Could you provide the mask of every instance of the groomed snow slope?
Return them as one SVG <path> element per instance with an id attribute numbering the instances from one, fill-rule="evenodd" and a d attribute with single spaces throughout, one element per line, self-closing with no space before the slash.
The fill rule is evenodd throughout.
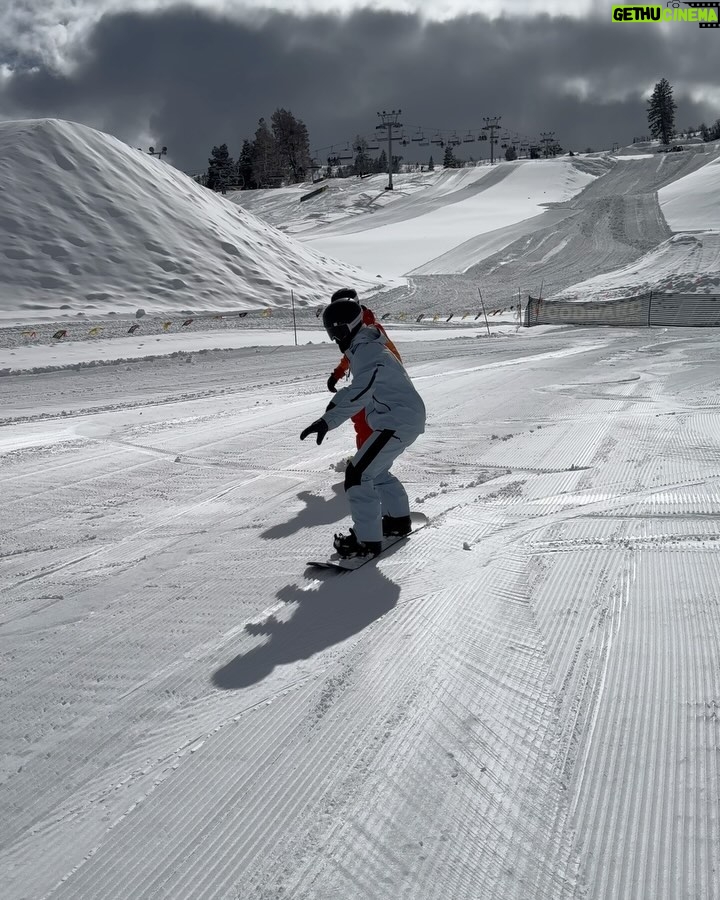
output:
<path id="1" fill-rule="evenodd" d="M 715 329 L 499 329 L 491 316 L 492 340 L 476 328 L 390 327 L 428 409 L 428 429 L 394 468 L 431 524 L 396 550 L 351 576 L 316 578 L 304 561 L 327 553 L 333 533 L 349 525 L 341 468 L 355 444 L 349 425 L 331 433 L 322 446 L 299 440 L 299 431 L 322 412 L 330 396 L 324 386 L 338 354 L 329 344 L 290 346 L 289 313 L 234 319 L 232 338 L 257 344 L 223 352 L 226 331 L 143 318 L 131 340 L 121 316 L 105 319 L 104 338 L 89 337 L 83 317 L 67 325 L 72 344 L 53 339 L 51 328 L 3 329 L 0 368 L 65 365 L 64 371 L 0 376 L 0 672 L 0 882 L 4 900 L 521 900 L 719 900 L 720 691 L 720 376 Z M 663 158 L 588 161 L 596 178 L 538 233 L 521 220 L 522 239 L 498 252 L 498 230 L 486 262 L 506 280 L 555 271 L 559 282 L 579 271 L 610 292 L 609 260 L 638 261 L 638 283 L 661 278 L 668 253 L 685 253 L 701 291 L 718 272 L 706 220 L 697 223 L 702 234 L 670 236 L 656 191 L 706 164 L 710 157 L 668 154 Z M 40 236 L 44 214 L 68 251 L 93 237 L 85 219 L 56 212 L 73 208 L 68 185 L 88 190 L 66 157 L 50 207 L 28 181 L 24 196 L 32 217 L 10 221 Z M 96 229 L 132 252 L 117 262 L 117 277 L 138 267 L 123 216 L 140 216 L 130 185 L 157 172 L 160 164 L 141 155 L 103 190 L 119 189 L 114 227 L 105 208 Z M 462 289 L 490 291 L 492 280 L 453 275 L 446 255 L 440 275 L 413 276 L 407 303 L 463 303 Z M 210 196 L 206 223 L 249 227 L 248 241 L 273 247 L 275 233 Z M 415 216 L 408 197 L 404 225 L 419 235 L 441 206 Z M 315 339 L 318 320 L 306 309 L 303 335 Z M 146 357 L 80 369 L 84 361 Z M 117 302 L 97 301 L 96 314 L 116 312 Z M 274 253 L 257 257 L 274 279 Z M 153 359 L 170 338 L 177 355 Z M 2 248 L 25 246 L 1 230 Z M 190 229 L 177 253 L 194 253 Z M 82 286 L 85 272 L 68 273 L 67 284 Z M 494 187 L 512 182 L 498 170 Z M 43 303 L 44 288 L 26 301 Z"/>
<path id="2" fill-rule="evenodd" d="M 569 158 L 550 162 L 526 160 L 494 167 L 482 167 L 444 171 L 423 195 L 415 192 L 408 200 L 389 204 L 372 216 L 356 217 L 325 226 L 317 232 L 301 234 L 301 239 L 311 247 L 363 267 L 373 262 L 378 271 L 388 276 L 404 275 L 473 238 L 519 223 L 542 212 L 546 205 L 570 199 L 593 180 L 593 176 L 580 170 Z M 463 272 L 477 260 L 471 252 L 463 261 L 457 260 L 458 271 Z"/>
<path id="3" fill-rule="evenodd" d="M 350 428 L 332 432 L 321 447 L 298 441 L 298 433 L 326 404 L 325 377 L 338 356 L 329 346 L 236 351 L 66 373 L 0 378 L 3 529 L 0 558 L 0 792 L 0 873 L 4 900 L 247 900 L 286 897 L 296 900 L 714 900 L 718 896 L 720 695 L 720 428 L 716 334 L 710 331 L 588 329 L 496 339 L 417 343 L 400 348 L 429 409 L 429 429 L 395 467 L 430 524 L 395 552 L 352 575 L 318 579 L 304 572 L 304 561 L 327 551 L 333 532 L 349 524 L 338 464 L 354 445 Z"/>
<path id="4" fill-rule="evenodd" d="M 298 207 L 270 192 L 235 195 L 235 203 L 248 203 L 259 216 L 267 215 L 311 245 L 327 248 L 348 261 L 359 261 L 365 253 L 375 266 L 387 265 L 408 272 L 410 285 L 382 297 L 392 311 L 453 312 L 478 309 L 478 286 L 489 309 L 505 309 L 527 294 L 593 300 L 632 295 L 649 289 L 714 292 L 718 270 L 714 251 L 720 195 L 718 145 L 696 145 L 683 152 L 662 154 L 631 152 L 536 161 L 501 162 L 493 167 L 398 175 L 392 198 L 383 189 L 387 177 L 377 176 L 366 183 L 352 178 L 329 183 L 326 192 Z M 687 259 L 687 247 L 668 240 L 674 231 L 694 231 L 698 247 L 706 248 Z M 615 272 L 605 288 L 594 279 Z M 659 262 L 657 278 L 652 273 Z"/>
<path id="5" fill-rule="evenodd" d="M 289 305 L 291 289 L 298 304 L 315 304 L 340 283 L 355 282 L 360 288 L 379 285 L 374 271 L 371 275 L 306 248 L 237 206 L 203 188 L 172 167 L 89 127 L 57 120 L 0 122 L 0 177 L 3 183 L 0 229 L 0 317 L 59 315 L 60 311 L 89 314 L 145 308 L 149 310 L 244 310 Z"/>

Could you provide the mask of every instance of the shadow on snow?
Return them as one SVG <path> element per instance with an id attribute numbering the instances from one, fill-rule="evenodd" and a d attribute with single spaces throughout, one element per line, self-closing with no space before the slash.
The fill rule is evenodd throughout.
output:
<path id="1" fill-rule="evenodd" d="M 388 579 L 372 562 L 360 572 L 348 574 L 329 573 L 317 590 L 304 590 L 296 585 L 289 585 L 278 592 L 278 599 L 287 604 L 297 605 L 290 618 L 284 621 L 272 615 L 261 623 L 245 625 L 246 635 L 268 638 L 265 642 L 237 656 L 214 673 L 212 680 L 216 687 L 228 690 L 242 689 L 258 682 L 266 677 L 277 667 L 309 658 L 361 632 L 396 606 L 401 588 Z"/>
<path id="2" fill-rule="evenodd" d="M 296 496 L 307 505 L 291 520 L 275 525 L 261 533 L 261 537 L 265 539 L 278 539 L 287 537 L 305 528 L 335 523 L 349 515 L 349 508 L 344 489 L 343 481 L 332 485 L 334 496 L 329 499 L 315 494 L 310 491 L 302 491 Z"/>

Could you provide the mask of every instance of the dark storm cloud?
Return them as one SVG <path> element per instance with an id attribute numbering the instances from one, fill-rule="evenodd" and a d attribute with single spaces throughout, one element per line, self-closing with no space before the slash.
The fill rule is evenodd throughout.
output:
<path id="1" fill-rule="evenodd" d="M 425 23 L 418 15 L 363 11 L 344 17 L 321 15 L 305 17 L 274 13 L 246 23 L 180 7 L 150 14 L 105 15 L 88 38 L 78 65 L 69 76 L 42 69 L 19 70 L 0 87 L 0 114 L 6 116 L 52 116 L 85 122 L 134 143 L 149 129 L 159 143 L 169 146 L 173 163 L 189 171 L 204 169 L 211 146 L 226 141 L 236 155 L 244 137 L 252 137 L 260 116 L 268 118 L 277 107 L 289 109 L 307 124 L 313 149 L 374 133 L 378 110 L 402 107 L 408 138 L 415 129 L 478 130 L 484 116 L 502 115 L 502 125 L 533 138 L 552 130 L 565 148 L 609 147 L 615 140 L 623 144 L 648 131 L 642 92 L 664 76 L 675 86 L 678 126 L 717 119 L 720 32 L 680 23 L 666 27 L 612 24 L 609 12 L 601 18 L 506 17 L 491 21 L 480 15 L 468 15 L 444 22 Z M 715 98 L 702 94 L 702 86 L 714 83 Z M 470 156 L 472 144 L 457 153 Z M 411 144 L 406 158 L 420 150 Z"/>

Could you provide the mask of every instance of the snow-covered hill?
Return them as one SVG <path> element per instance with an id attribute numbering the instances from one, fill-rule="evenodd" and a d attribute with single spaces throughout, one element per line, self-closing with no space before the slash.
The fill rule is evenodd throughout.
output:
<path id="1" fill-rule="evenodd" d="M 299 308 L 322 304 L 338 285 L 351 283 L 390 313 L 462 313 L 476 308 L 478 287 L 489 309 L 506 309 L 528 294 L 596 300 L 653 290 L 681 289 L 707 293 L 717 290 L 717 233 L 720 228 L 720 159 L 717 145 L 699 145 L 679 153 L 632 152 L 506 163 L 464 169 L 406 172 L 395 176 L 395 191 L 385 191 L 386 175 L 329 180 L 320 194 L 302 203 L 308 185 L 269 191 L 238 192 L 225 198 L 207 191 L 169 165 L 90 128 L 56 119 L 0 123 L 0 261 L 0 320 L 62 319 L 134 313 L 138 307 L 155 314 L 289 308 L 291 290 Z M 691 243 L 668 238 L 689 231 L 702 252 L 688 253 Z M 377 299 L 377 289 L 394 288 Z"/>
<path id="2" fill-rule="evenodd" d="M 299 304 L 316 303 L 330 290 L 349 281 L 364 287 L 379 284 L 375 273 L 369 274 L 300 245 L 265 222 L 199 185 L 172 167 L 112 137 L 82 125 L 56 120 L 30 120 L 0 123 L 0 317 L 60 316 L 61 312 L 94 314 L 145 308 L 149 310 L 242 310 L 289 305 L 291 288 Z"/>
<path id="3" fill-rule="evenodd" d="M 720 427 L 717 331 L 711 328 L 519 328 L 516 315 L 418 322 L 399 310 L 458 311 L 481 289 L 490 308 L 523 289 L 580 284 L 582 297 L 690 278 L 695 292 L 706 290 L 720 269 L 715 152 L 622 155 L 398 178 L 398 192 L 363 196 L 369 185 L 349 178 L 299 207 L 299 188 L 242 198 L 303 238 L 304 247 L 156 161 L 85 128 L 46 122 L 0 125 L 0 307 L 18 319 L 66 294 L 74 304 L 63 323 L 0 329 L 0 804 L 1 900 L 657 900 L 719 900 L 720 780 Z M 376 263 L 395 251 L 424 261 L 402 287 L 372 299 L 377 312 L 399 311 L 385 322 L 428 409 L 427 429 L 393 468 L 431 525 L 350 577 L 306 571 L 305 561 L 329 553 L 333 534 L 350 526 L 342 471 L 356 441 L 347 422 L 319 445 L 298 435 L 327 405 L 327 376 L 339 360 L 311 309 L 300 311 L 298 346 L 289 309 L 225 319 L 135 317 L 106 316 L 140 304 L 137 291 L 162 307 L 207 289 L 218 305 L 228 284 L 244 287 L 233 303 L 289 305 L 281 292 L 298 273 L 323 302 L 336 269 L 306 248 L 341 237 Z M 366 295 L 375 278 L 336 264 Z"/>

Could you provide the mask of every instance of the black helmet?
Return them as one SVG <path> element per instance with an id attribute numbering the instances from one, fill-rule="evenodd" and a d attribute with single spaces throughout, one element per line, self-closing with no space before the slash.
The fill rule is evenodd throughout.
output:
<path id="1" fill-rule="evenodd" d="M 352 339 L 362 326 L 363 322 L 363 313 L 362 308 L 356 299 L 342 298 L 333 301 L 325 308 L 322 315 L 325 328 L 331 340 L 337 342 L 341 351 L 345 352 L 348 348 Z"/>
<path id="2" fill-rule="evenodd" d="M 341 288 L 333 293 L 331 299 L 331 303 L 341 299 L 346 299 L 357 300 L 358 298 L 357 291 L 353 288 Z"/>

